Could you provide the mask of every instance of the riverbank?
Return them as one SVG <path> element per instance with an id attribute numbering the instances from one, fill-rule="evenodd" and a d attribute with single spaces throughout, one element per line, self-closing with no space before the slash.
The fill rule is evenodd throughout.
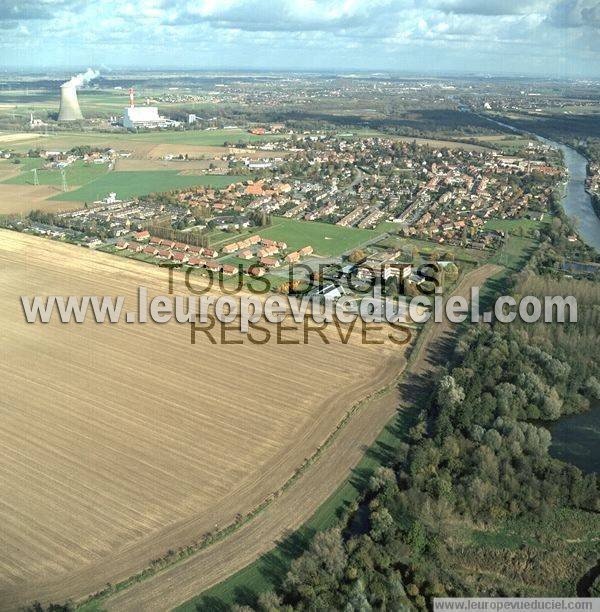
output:
<path id="1" fill-rule="evenodd" d="M 529 132 L 533 136 L 545 144 L 562 152 L 565 165 L 568 171 L 568 179 L 563 191 L 562 204 L 566 214 L 573 221 L 582 240 L 588 245 L 600 251 L 600 217 L 594 205 L 592 197 L 586 189 L 586 185 L 588 161 L 583 155 L 568 145 L 550 139 L 533 132 Z M 483 115 L 478 115 L 499 126 L 514 132 L 524 131 L 514 126 Z"/>

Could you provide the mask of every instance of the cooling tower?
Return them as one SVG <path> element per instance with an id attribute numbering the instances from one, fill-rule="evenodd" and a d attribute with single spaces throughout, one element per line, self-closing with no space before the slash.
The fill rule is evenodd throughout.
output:
<path id="1" fill-rule="evenodd" d="M 77 97 L 76 88 L 70 81 L 61 85 L 60 109 L 59 110 L 58 121 L 75 121 L 83 119 L 83 116 L 80 109 Z"/>

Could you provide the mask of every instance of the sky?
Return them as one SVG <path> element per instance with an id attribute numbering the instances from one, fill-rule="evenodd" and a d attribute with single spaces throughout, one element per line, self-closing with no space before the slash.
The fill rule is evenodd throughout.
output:
<path id="1" fill-rule="evenodd" d="M 99 69 L 103 74 L 128 68 L 221 70 L 226 69 L 337 71 L 384 71 L 432 74 L 534 75 L 564 78 L 600 78 L 600 0 L 199 0 L 192 2 L 181 0 L 96 0 L 0 0 L 0 70 L 10 71 Z"/>

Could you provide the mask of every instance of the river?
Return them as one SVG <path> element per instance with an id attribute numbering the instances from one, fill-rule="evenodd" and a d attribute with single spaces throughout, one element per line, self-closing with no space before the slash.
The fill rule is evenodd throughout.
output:
<path id="1" fill-rule="evenodd" d="M 590 196 L 585 189 L 585 184 L 587 169 L 587 161 L 585 157 L 569 146 L 538 136 L 541 141 L 562 151 L 569 175 L 563 199 L 563 206 L 568 216 L 577 222 L 577 230 L 584 242 L 600 251 L 600 219 L 594 210 Z"/>
<path id="2" fill-rule="evenodd" d="M 600 464 L 600 405 L 594 405 L 588 412 L 563 417 L 549 426 L 552 436 L 550 452 L 552 456 L 576 465 L 586 472 L 597 471 Z M 569 172 L 567 184 L 565 188 L 562 203 L 567 215 L 577 222 L 578 233 L 585 243 L 600 251 L 600 219 L 593 208 L 590 195 L 585 191 L 585 182 L 587 171 L 587 159 L 571 147 L 534 134 L 542 142 L 562 151 L 565 163 Z M 513 126 L 485 117 L 490 121 L 515 132 L 521 131 Z"/>
<path id="3" fill-rule="evenodd" d="M 565 164 L 568 170 L 568 181 L 565 189 L 562 203 L 566 213 L 571 219 L 577 222 L 577 231 L 584 242 L 600 251 L 600 219 L 593 208 L 590 195 L 585 191 L 585 182 L 587 170 L 587 162 L 586 158 L 569 146 L 559 143 L 536 134 L 532 134 L 542 142 L 563 152 Z M 522 131 L 513 126 L 490 118 L 483 115 L 477 115 L 514 132 Z"/>

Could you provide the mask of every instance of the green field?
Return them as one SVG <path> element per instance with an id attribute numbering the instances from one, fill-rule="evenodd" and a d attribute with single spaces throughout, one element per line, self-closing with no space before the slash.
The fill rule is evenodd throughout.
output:
<path id="1" fill-rule="evenodd" d="M 221 146 L 225 143 L 246 143 L 281 139 L 286 137 L 281 135 L 253 135 L 243 129 L 237 128 L 233 129 L 198 130 L 176 131 L 161 131 L 149 132 L 126 135 L 122 137 L 125 141 L 128 139 L 140 142 L 150 142 L 158 144 L 181 144 L 205 146 Z"/>
<path id="2" fill-rule="evenodd" d="M 21 169 L 21 173 L 4 181 L 6 184 L 34 184 L 33 168 L 38 168 L 37 174 L 38 180 L 40 185 L 47 185 L 59 187 L 62 185 L 62 175 L 60 170 L 56 169 L 43 169 L 39 167 L 45 162 L 38 158 L 25 158 L 17 167 Z M 88 164 L 82 161 L 77 161 L 65 168 L 65 174 L 68 186 L 78 186 L 85 185 L 107 173 L 108 165 L 106 164 L 97 165 L 93 164 Z"/>
<path id="3" fill-rule="evenodd" d="M 551 216 L 546 214 L 543 221 L 537 221 L 529 219 L 499 219 L 493 218 L 488 220 L 485 224 L 485 228 L 490 230 L 503 231 L 513 235 L 519 235 L 525 237 L 532 237 L 534 231 L 538 230 L 545 224 L 550 222 Z"/>
<path id="4" fill-rule="evenodd" d="M 540 243 L 536 240 L 512 235 L 507 238 L 505 243 L 502 248 L 491 257 L 490 262 L 502 265 L 514 271 L 520 271 L 529 260 L 532 254 Z"/>
<path id="5" fill-rule="evenodd" d="M 49 199 L 60 201 L 71 201 L 92 202 L 104 198 L 111 192 L 115 192 L 120 199 L 126 199 L 151 193 L 202 185 L 218 188 L 223 188 L 233 183 L 248 178 L 235 175 L 181 175 L 174 171 L 132 171 L 130 172 L 113 172 L 105 174 L 74 191 L 58 194 Z"/>
<path id="6" fill-rule="evenodd" d="M 483 145 L 488 145 L 498 149 L 501 152 L 506 155 L 513 155 L 523 150 L 529 143 L 530 138 L 512 135 L 501 136 L 495 135 L 491 135 L 487 136 L 476 137 L 476 140 Z"/>
<path id="7" fill-rule="evenodd" d="M 17 164 L 14 159 L 6 160 L 0 160 L 0 170 L 5 171 L 15 171 L 26 172 L 31 170 L 34 168 L 40 168 L 45 162 L 45 160 L 41 158 L 31 158 L 27 157 L 25 158 L 19 158 Z"/>
<path id="8" fill-rule="evenodd" d="M 260 228 L 259 234 L 265 238 L 287 242 L 289 249 L 298 249 L 308 245 L 312 246 L 316 254 L 323 256 L 334 257 L 359 246 L 367 241 L 374 239 L 381 233 L 375 230 L 364 229 L 346 228 L 330 224 L 310 221 L 303 221 L 274 216 L 272 227 Z"/>

